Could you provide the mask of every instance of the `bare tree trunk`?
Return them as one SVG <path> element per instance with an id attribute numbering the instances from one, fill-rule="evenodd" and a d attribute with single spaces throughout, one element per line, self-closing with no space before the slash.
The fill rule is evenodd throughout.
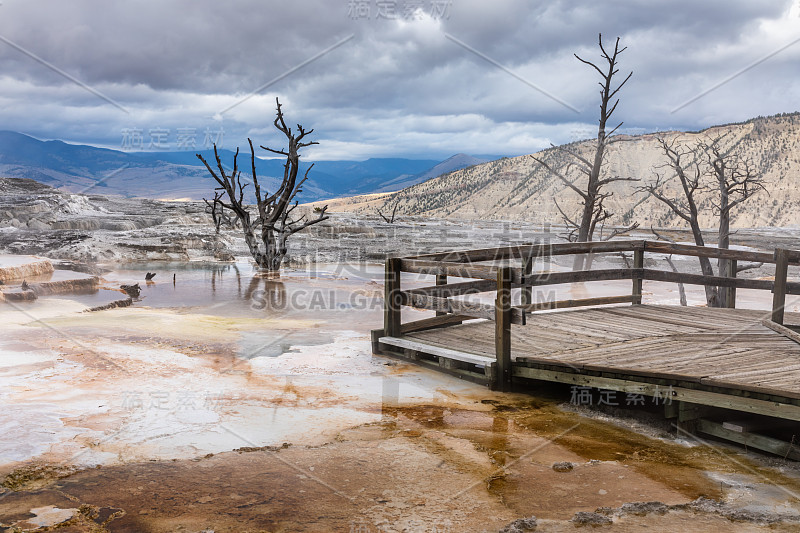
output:
<path id="1" fill-rule="evenodd" d="M 286 157 L 283 180 L 277 191 L 270 195 L 266 191 L 262 194 L 256 171 L 256 158 L 252 141 L 248 139 L 251 152 L 251 167 L 257 211 L 254 221 L 246 204 L 244 190 L 248 183 L 241 184 L 241 173 L 238 169 L 238 147 L 234 159 L 232 172 L 227 172 L 221 161 L 215 144 L 214 151 L 217 167 L 216 172 L 200 154 L 196 154 L 217 182 L 222 192 L 216 193 L 213 207 L 220 206 L 220 215 L 225 208 L 232 211 L 241 224 L 244 237 L 251 255 L 260 269 L 272 274 L 279 273 L 283 260 L 287 253 L 287 237 L 309 226 L 329 219 L 326 214 L 327 206 L 314 210 L 318 214 L 316 218 L 306 220 L 306 214 L 297 219 L 290 218 L 291 213 L 300 204 L 295 198 L 301 191 L 313 164 L 305 171 L 305 175 L 299 180 L 299 149 L 318 143 L 312 141 L 302 142 L 305 137 L 313 132 L 297 125 L 297 135 L 286 125 L 280 103 L 276 98 L 277 114 L 274 125 L 288 140 L 287 150 L 276 150 L 262 146 L 266 150 Z M 223 194 L 228 197 L 228 202 L 223 201 Z"/>
<path id="2" fill-rule="evenodd" d="M 705 285 L 704 288 L 708 307 L 719 307 L 719 294 L 720 292 L 716 286 Z M 697 246 L 705 246 L 703 235 L 696 216 L 690 225 L 695 242 Z M 714 272 L 711 261 L 708 257 L 698 257 L 703 275 L 708 276 L 713 276 Z"/>
<path id="3" fill-rule="evenodd" d="M 686 294 L 685 287 L 683 283 L 678 283 L 680 306 L 687 306 L 688 302 Z M 679 272 L 672 260 L 672 255 L 666 256 L 666 261 L 671 268 L 673 272 L 677 273 Z"/>
<path id="4" fill-rule="evenodd" d="M 580 242 L 588 242 L 593 240 L 594 233 L 597 225 L 614 215 L 603 207 L 603 201 L 613 194 L 603 191 L 604 186 L 616 181 L 637 181 L 636 179 L 617 176 L 602 178 L 602 171 L 606 149 L 610 143 L 615 142 L 611 138 L 622 123 L 607 132 L 607 124 L 617 107 L 619 99 L 614 100 L 615 96 L 631 77 L 632 72 L 614 88 L 614 77 L 618 72 L 618 59 L 620 54 L 625 51 L 625 47 L 620 48 L 620 38 L 616 39 L 613 51 L 609 53 L 604 47 L 601 34 L 598 41 L 605 68 L 602 69 L 592 62 L 575 55 L 579 61 L 593 68 L 602 77 L 600 96 L 600 113 L 595 150 L 591 161 L 578 152 L 562 146 L 554 148 L 571 156 L 576 161 L 567 166 L 567 173 L 573 164 L 587 180 L 585 188 L 581 189 L 569 178 L 539 158 L 532 156 L 535 160 L 563 182 L 567 187 L 581 196 L 583 204 L 579 221 L 574 221 L 556 205 L 568 226 L 572 228 L 570 239 L 574 238 Z M 575 255 L 573 263 L 573 270 L 582 270 L 585 263 L 590 262 L 582 255 Z"/>
<path id="5" fill-rule="evenodd" d="M 718 248 L 727 250 L 730 246 L 730 223 L 729 194 L 722 184 L 720 186 L 720 208 L 718 238 Z M 720 277 L 729 277 L 730 273 L 729 264 L 729 260 L 720 258 L 718 261 L 718 271 Z M 718 288 L 718 302 L 720 307 L 728 307 L 728 300 L 727 302 L 728 291 Z"/>
<path id="6" fill-rule="evenodd" d="M 736 154 L 737 142 L 723 151 L 720 145 L 724 136 L 719 136 L 709 143 L 701 143 L 700 147 L 705 154 L 709 168 L 709 172 L 715 179 L 719 196 L 712 204 L 718 217 L 718 248 L 723 249 L 729 249 L 730 245 L 731 225 L 731 214 L 734 207 L 745 201 L 758 192 L 765 190 L 762 175 L 755 170 L 752 161 Z M 731 271 L 731 261 L 722 258 L 718 262 L 719 276 L 728 277 L 735 273 Z M 728 307 L 728 290 L 719 288 L 718 293 L 718 302 L 720 307 Z"/>
<path id="7" fill-rule="evenodd" d="M 605 73 L 593 63 L 584 60 L 576 55 L 577 59 L 595 68 L 603 78 L 601 93 L 600 113 L 597 137 L 597 144 L 590 171 L 578 233 L 578 242 L 588 242 L 592 240 L 595 227 L 599 220 L 606 213 L 598 213 L 598 208 L 602 209 L 602 202 L 604 198 L 600 195 L 601 184 L 600 179 L 607 142 L 607 137 L 612 134 L 620 127 L 621 123 L 607 135 L 606 130 L 607 122 L 620 100 L 617 100 L 609 110 L 609 104 L 613 97 L 630 78 L 632 73 L 615 89 L 612 86 L 612 80 L 617 70 L 617 57 L 625 48 L 619 49 L 619 38 L 617 38 L 614 51 L 611 57 L 606 53 L 602 43 L 602 35 L 599 36 L 599 45 L 604 57 L 607 61 L 609 67 Z M 576 255 L 573 264 L 573 270 L 582 270 L 584 266 L 584 255 Z M 590 265 L 592 258 L 587 258 Z"/>
<path id="8" fill-rule="evenodd" d="M 699 222 L 699 211 L 697 205 L 696 193 L 704 188 L 701 182 L 703 174 L 698 162 L 697 148 L 693 149 L 682 148 L 675 139 L 670 143 L 664 138 L 659 138 L 658 142 L 668 162 L 657 168 L 666 168 L 673 172 L 680 182 L 683 193 L 683 199 L 672 198 L 665 195 L 663 187 L 667 179 L 655 171 L 655 181 L 640 188 L 666 205 L 690 226 L 696 246 L 705 246 L 704 240 Z M 710 308 L 718 306 L 718 296 L 719 292 L 715 286 L 704 286 L 707 304 Z M 703 275 L 710 276 L 714 275 L 710 259 L 706 257 L 698 257 Z M 682 161 L 685 156 L 689 156 L 693 159 L 687 164 Z"/>

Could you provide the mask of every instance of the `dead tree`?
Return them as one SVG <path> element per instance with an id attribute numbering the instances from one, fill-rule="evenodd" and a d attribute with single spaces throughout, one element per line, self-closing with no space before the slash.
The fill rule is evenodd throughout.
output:
<path id="1" fill-rule="evenodd" d="M 206 204 L 206 213 L 211 215 L 215 228 L 217 234 L 218 234 L 222 225 L 234 228 L 237 226 L 239 220 L 226 213 L 221 201 L 225 194 L 224 190 L 216 189 L 214 198 L 211 202 L 205 198 L 202 199 Z"/>
<path id="2" fill-rule="evenodd" d="M 399 200 L 395 204 L 390 217 L 385 216 L 380 209 L 376 207 L 376 211 L 379 216 L 387 223 L 392 224 L 395 222 L 396 213 L 399 205 Z"/>
<path id="3" fill-rule="evenodd" d="M 766 191 L 761 173 L 755 170 L 753 161 L 736 153 L 737 143 L 725 150 L 720 147 L 721 137 L 717 137 L 714 141 L 707 143 L 700 143 L 699 147 L 705 157 L 712 183 L 709 188 L 718 190 L 718 196 L 712 199 L 711 204 L 715 215 L 718 219 L 718 247 L 728 249 L 730 245 L 730 230 L 731 214 L 733 209 L 760 191 Z M 719 276 L 726 277 L 730 275 L 730 261 L 720 259 L 718 263 Z M 719 305 L 727 308 L 727 291 L 719 291 Z"/>
<path id="4" fill-rule="evenodd" d="M 679 296 L 680 306 L 687 306 L 688 302 L 685 289 L 685 285 L 682 283 L 678 283 Z M 664 235 L 659 233 L 651 226 L 651 233 L 655 236 L 657 240 L 661 240 L 675 244 L 675 240 Z M 668 254 L 665 259 L 668 264 L 674 273 L 678 273 L 679 272 L 672 259 L 672 254 Z"/>
<path id="5" fill-rule="evenodd" d="M 282 183 L 273 194 L 261 190 L 256 171 L 256 158 L 252 141 L 248 138 L 251 154 L 251 172 L 256 203 L 254 214 L 245 202 L 245 189 L 248 184 L 241 181 L 241 172 L 238 168 L 238 147 L 234 158 L 232 171 L 226 171 L 214 146 L 217 171 L 200 154 L 196 154 L 219 185 L 218 190 L 225 192 L 218 201 L 222 208 L 231 211 L 241 225 L 245 240 L 251 254 L 259 268 L 271 273 L 279 273 L 282 263 L 287 252 L 287 240 L 290 236 L 307 227 L 328 219 L 327 206 L 315 211 L 317 217 L 309 219 L 304 215 L 296 219 L 290 217 L 299 204 L 295 198 L 300 193 L 313 165 L 308 168 L 300 180 L 299 150 L 318 143 L 305 140 L 314 130 L 306 130 L 298 123 L 296 134 L 286 124 L 280 103 L 276 97 L 277 114 L 273 124 L 288 140 L 287 149 L 277 150 L 261 146 L 264 150 L 286 157 Z"/>
<path id="6" fill-rule="evenodd" d="M 654 180 L 639 189 L 647 193 L 668 206 L 677 216 L 689 225 L 695 242 L 699 246 L 706 246 L 699 220 L 698 197 L 703 188 L 703 171 L 696 151 L 679 144 L 676 137 L 671 142 L 660 136 L 657 141 L 667 161 L 654 169 Z M 718 291 L 716 287 L 705 285 L 707 304 L 711 307 L 718 306 Z M 679 179 L 682 195 L 675 197 L 670 196 L 666 191 L 666 183 L 675 178 Z M 708 276 L 714 275 L 710 259 L 706 257 L 699 257 L 702 274 Z"/>
<path id="7" fill-rule="evenodd" d="M 636 179 L 617 176 L 603 177 L 602 172 L 608 146 L 616 141 L 614 134 L 621 126 L 622 122 L 607 132 L 607 124 L 617 107 L 619 99 L 614 100 L 615 96 L 631 77 L 632 72 L 618 85 L 614 86 L 614 77 L 619 71 L 617 64 L 619 56 L 627 47 L 620 48 L 620 38 L 616 39 L 614 50 L 609 55 L 602 42 L 602 35 L 597 39 L 604 62 L 603 68 L 574 54 L 579 61 L 595 69 L 601 75 L 600 88 L 600 116 L 594 156 L 590 159 L 565 146 L 553 147 L 554 149 L 567 154 L 572 159 L 563 172 L 554 168 L 540 158 L 532 156 L 535 160 L 581 197 L 583 206 L 578 220 L 569 217 L 556 202 L 556 206 L 568 227 L 574 228 L 570 236 L 570 240 L 585 242 L 593 240 L 595 229 L 614 215 L 602 205 L 613 193 L 604 191 L 604 187 L 616 181 L 637 181 Z M 580 187 L 566 175 L 574 167 L 582 176 L 577 179 L 587 179 L 585 187 Z M 573 270 L 583 269 L 584 257 L 580 255 L 575 258 Z M 612 231 L 608 239 L 634 228 L 635 226 Z"/>
<path id="8" fill-rule="evenodd" d="M 740 157 L 734 153 L 735 145 L 725 150 L 720 147 L 724 136 L 719 136 L 707 142 L 698 142 L 693 147 L 681 143 L 677 137 L 669 141 L 659 137 L 657 141 L 667 161 L 654 170 L 655 180 L 639 188 L 668 206 L 672 212 L 689 225 L 696 245 L 705 247 L 705 241 L 700 224 L 698 204 L 704 194 L 711 194 L 711 205 L 719 221 L 718 236 L 718 247 L 728 249 L 730 244 L 730 220 L 732 209 L 764 188 L 760 174 L 756 173 L 751 162 Z M 705 286 L 707 305 L 711 307 L 727 307 L 726 292 L 713 286 Z M 705 257 L 699 257 L 701 270 L 704 275 L 713 276 L 714 272 L 710 259 Z M 680 185 L 680 193 L 677 197 L 669 195 L 665 185 L 676 177 Z M 719 260 L 719 276 L 729 276 L 728 260 Z M 736 268 L 737 272 L 761 266 L 754 264 Z"/>

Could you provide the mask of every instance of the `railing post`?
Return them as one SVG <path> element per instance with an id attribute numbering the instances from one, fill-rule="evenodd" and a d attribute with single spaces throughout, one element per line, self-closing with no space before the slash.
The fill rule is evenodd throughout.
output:
<path id="1" fill-rule="evenodd" d="M 401 315 L 400 286 L 400 258 L 387 258 L 385 269 L 385 290 L 384 313 L 384 335 L 391 337 L 400 335 Z"/>
<path id="2" fill-rule="evenodd" d="M 448 281 L 448 276 L 445 274 L 437 274 L 436 277 L 435 284 L 438 286 L 443 285 L 447 285 Z M 436 311 L 436 316 L 439 316 L 448 314 L 447 312 L 443 311 Z"/>
<path id="3" fill-rule="evenodd" d="M 512 271 L 510 267 L 500 267 L 497 272 L 497 291 L 495 307 L 495 338 L 497 367 L 495 388 L 505 392 L 511 389 L 512 368 L 511 363 L 511 277 Z"/>
<path id="4" fill-rule="evenodd" d="M 527 281 L 527 277 L 531 275 L 533 271 L 533 266 L 536 258 L 532 256 L 527 256 L 522 259 L 523 278 Z M 525 286 L 522 288 L 521 299 L 521 303 L 526 305 L 533 304 L 533 291 L 532 286 Z"/>
<path id="5" fill-rule="evenodd" d="M 642 303 L 642 294 L 643 282 L 642 277 L 634 273 L 632 284 L 632 305 L 638 305 Z M 635 249 L 634 254 L 633 269 L 644 269 L 644 246 L 640 249 Z"/>
<path id="6" fill-rule="evenodd" d="M 783 324 L 786 293 L 786 287 L 788 271 L 788 265 L 789 251 L 785 249 L 776 249 L 774 253 L 775 265 L 775 276 L 773 290 L 773 302 L 771 320 L 776 323 Z"/>
<path id="7" fill-rule="evenodd" d="M 726 306 L 729 308 L 735 308 L 736 298 L 736 287 L 730 287 L 726 289 Z M 738 267 L 737 260 L 733 259 L 728 259 L 728 277 L 736 279 L 737 275 L 737 269 Z"/>

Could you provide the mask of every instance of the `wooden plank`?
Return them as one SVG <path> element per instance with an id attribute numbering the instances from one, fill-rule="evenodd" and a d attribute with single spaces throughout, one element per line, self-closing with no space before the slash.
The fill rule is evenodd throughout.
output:
<path id="1" fill-rule="evenodd" d="M 395 337 L 385 336 L 379 338 L 378 342 L 383 344 L 415 350 L 423 353 L 478 365 L 490 365 L 496 362 L 494 358 L 479 355 L 443 347 L 402 337 Z"/>
<path id="2" fill-rule="evenodd" d="M 397 353 L 393 351 L 385 349 L 376 353 L 379 355 L 413 363 L 419 366 L 427 368 L 465 380 L 482 385 L 487 385 L 492 381 L 486 377 L 492 375 L 493 367 L 485 367 L 482 373 L 458 368 L 450 369 L 440 367 L 438 362 L 429 361 L 424 359 L 411 360 L 403 354 Z"/>
<path id="3" fill-rule="evenodd" d="M 696 422 L 695 431 L 742 444 L 748 447 L 757 449 L 771 453 L 778 456 L 795 460 L 800 460 L 800 449 L 797 445 L 762 435 L 743 431 L 735 431 L 724 427 L 724 425 L 705 419 L 700 418 Z"/>
<path id="4" fill-rule="evenodd" d="M 688 256 L 730 259 L 744 261 L 768 263 L 774 263 L 773 255 L 765 252 L 754 252 L 742 250 L 728 249 L 722 249 L 714 247 L 704 247 L 658 241 L 646 241 L 645 246 L 645 251 L 653 253 L 672 254 Z"/>
<path id="5" fill-rule="evenodd" d="M 768 328 L 793 341 L 800 344 L 800 334 L 791 329 L 786 327 L 781 324 L 769 319 L 766 319 L 761 322 L 761 324 Z"/>
<path id="6" fill-rule="evenodd" d="M 492 304 L 479 302 L 471 302 L 462 300 L 438 297 L 415 293 L 408 291 L 400 291 L 400 299 L 403 305 L 430 310 L 465 315 L 474 318 L 482 318 L 490 320 L 495 320 L 495 309 Z M 524 313 L 519 309 L 511 309 L 511 322 L 517 324 L 524 325 Z"/>
<path id="7" fill-rule="evenodd" d="M 747 377 L 749 383 L 758 380 L 763 380 L 771 375 L 785 375 L 790 372 L 800 370 L 800 364 L 776 367 L 774 360 L 770 362 L 755 366 L 748 365 L 748 369 L 736 372 L 732 372 L 716 374 L 709 376 L 708 380 L 721 381 L 726 381 L 730 382 L 732 378 L 742 378 Z"/>
<path id="8" fill-rule="evenodd" d="M 764 314 L 764 311 L 747 310 L 739 309 L 735 310 L 699 307 L 659 306 L 654 308 L 654 313 L 672 318 L 683 320 L 688 319 L 693 321 L 699 327 L 711 327 L 719 330 L 729 328 L 748 329 L 754 326 L 758 326 Z"/>
<path id="9" fill-rule="evenodd" d="M 511 390 L 512 373 L 511 354 L 511 330 L 512 318 L 511 295 L 511 267 L 499 268 L 497 274 L 497 289 L 495 305 L 495 347 L 497 367 L 497 388 L 503 392 Z"/>
<path id="10" fill-rule="evenodd" d="M 564 272 L 544 273 L 531 276 L 527 276 L 524 280 L 514 277 L 513 282 L 523 285 L 537 286 L 580 282 L 606 281 L 632 279 L 633 275 L 638 275 L 641 273 L 633 269 L 623 268 L 619 269 L 613 269 L 587 270 Z"/>
<path id="11" fill-rule="evenodd" d="M 714 326 L 705 325 L 689 318 L 675 318 L 665 312 L 662 316 L 646 314 L 638 305 L 636 308 L 624 307 L 608 308 L 609 313 L 628 319 L 636 320 L 636 319 L 650 321 L 656 328 L 659 324 L 664 325 L 690 327 L 696 330 L 713 330 Z"/>
<path id="12" fill-rule="evenodd" d="M 497 275 L 497 267 L 490 266 L 437 261 L 416 259 L 401 259 L 401 268 L 403 272 L 419 273 L 437 275 L 445 275 L 465 278 L 495 280 Z"/>
<path id="13" fill-rule="evenodd" d="M 773 429 L 777 427 L 787 427 L 792 423 L 789 421 L 782 421 L 777 423 L 773 420 L 762 418 L 747 418 L 749 419 L 737 420 L 728 420 L 722 423 L 722 427 L 726 429 L 740 433 L 749 433 L 766 430 Z"/>
<path id="14" fill-rule="evenodd" d="M 722 287 L 734 287 L 746 289 L 773 290 L 773 282 L 766 280 L 762 280 L 739 278 L 732 278 L 716 276 L 706 276 L 698 274 L 678 273 L 674 272 L 649 269 L 643 269 L 643 275 L 645 280 L 680 283 L 696 285 L 712 285 Z"/>
<path id="15" fill-rule="evenodd" d="M 534 328 L 533 332 L 538 328 L 558 332 L 564 338 L 564 342 L 567 343 L 572 339 L 583 339 L 592 340 L 594 344 L 599 344 L 610 339 L 624 340 L 630 338 L 626 335 L 624 336 L 616 335 L 606 330 L 602 324 L 594 323 L 578 322 L 577 317 L 564 318 L 564 316 L 571 315 L 575 311 L 567 311 L 560 313 L 535 314 L 528 318 L 528 322 L 525 328 Z"/>
<path id="16" fill-rule="evenodd" d="M 784 312 L 787 289 L 788 261 L 788 250 L 782 249 L 778 249 L 774 251 L 775 265 L 775 278 L 773 292 L 773 301 L 771 318 L 772 322 L 783 325 L 784 319 Z"/>
<path id="17" fill-rule="evenodd" d="M 642 240 L 621 240 L 619 241 L 601 241 L 591 242 L 524 245 L 437 253 L 414 256 L 408 259 L 422 259 L 436 261 L 463 262 L 495 261 L 509 259 L 520 259 L 526 257 L 547 257 L 551 256 L 593 253 L 615 253 L 623 251 L 631 251 L 644 248 L 646 242 Z"/>
<path id="18" fill-rule="evenodd" d="M 406 292 L 447 298 L 448 297 L 494 291 L 496 288 L 496 281 L 492 280 L 477 280 L 465 282 L 455 283 L 411 289 Z M 442 278 L 446 278 L 446 276 L 437 276 L 437 279 Z"/>
<path id="19" fill-rule="evenodd" d="M 540 244 L 489 248 L 427 254 L 409 257 L 409 259 L 419 259 L 454 262 L 470 262 L 512 259 L 519 259 L 527 256 L 540 257 L 595 253 L 615 253 L 643 249 L 647 252 L 654 253 L 716 258 L 755 262 L 774 263 L 774 255 L 764 252 L 730 249 L 721 249 L 714 247 L 704 247 L 658 241 L 630 240 L 615 240 L 577 243 Z M 800 266 L 800 251 L 790 251 L 789 258 L 791 264 Z"/>
<path id="20" fill-rule="evenodd" d="M 672 334 L 695 333 L 705 331 L 698 328 L 685 326 L 671 325 L 666 325 L 659 321 L 649 320 L 645 318 L 633 317 L 627 317 L 611 313 L 605 312 L 601 315 L 597 315 L 596 320 L 607 326 L 608 330 L 622 333 L 623 332 L 630 334 L 637 337 Z M 601 310 L 606 311 L 613 308 L 604 308 Z"/>
<path id="21" fill-rule="evenodd" d="M 402 324 L 400 327 L 400 333 L 405 334 L 413 332 L 422 331 L 439 327 L 460 324 L 465 320 L 469 320 L 473 318 L 465 315 L 447 314 Z"/>
<path id="22" fill-rule="evenodd" d="M 518 377 L 578 385 L 650 396 L 669 390 L 673 401 L 683 401 L 755 414 L 800 421 L 800 406 L 787 403 L 780 403 L 736 396 L 714 392 L 676 387 L 668 388 L 663 385 L 659 385 L 627 379 L 621 379 L 540 369 L 521 366 L 515 366 L 514 375 Z"/>
<path id="23" fill-rule="evenodd" d="M 571 363 L 578 361 L 588 360 L 592 355 L 601 350 L 609 349 L 613 350 L 616 355 L 624 355 L 626 350 L 635 350 L 638 354 L 652 345 L 662 343 L 661 339 L 647 338 L 638 338 L 640 339 L 627 340 L 619 342 L 610 343 L 606 345 L 594 345 L 567 349 L 559 352 L 550 352 L 540 356 L 521 356 L 516 358 L 517 361 L 528 361 L 533 362 L 559 360 L 567 361 Z M 564 347 L 563 341 L 560 346 Z"/>
<path id="24" fill-rule="evenodd" d="M 624 303 L 631 303 L 633 298 L 631 295 L 622 295 L 624 296 L 601 297 L 596 298 L 576 299 L 565 300 L 546 302 L 542 302 L 513 306 L 516 308 L 528 312 L 544 310 L 549 310 L 587 306 L 593 306 Z"/>

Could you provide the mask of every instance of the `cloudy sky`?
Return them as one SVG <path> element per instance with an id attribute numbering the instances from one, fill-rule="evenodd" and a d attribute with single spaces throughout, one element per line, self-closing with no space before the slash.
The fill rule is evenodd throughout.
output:
<path id="1" fill-rule="evenodd" d="M 621 57 L 621 74 L 633 71 L 616 114 L 629 134 L 668 129 L 691 129 L 800 109 L 800 0 L 584 1 L 392 0 L 200 1 L 138 1 L 134 2 L 3 0 L 0 6 L 0 128 L 24 132 L 39 138 L 127 149 L 192 149 L 219 137 L 226 149 L 245 144 L 249 135 L 262 144 L 280 142 L 272 130 L 275 96 L 281 97 L 288 120 L 314 128 L 320 145 L 308 150 L 307 159 L 364 159 L 370 157 L 409 157 L 444 158 L 456 153 L 518 155 L 590 135 L 597 119 L 597 74 L 574 58 L 573 53 L 598 61 L 597 35 L 600 31 L 610 47 L 617 35 L 628 49 Z"/>

